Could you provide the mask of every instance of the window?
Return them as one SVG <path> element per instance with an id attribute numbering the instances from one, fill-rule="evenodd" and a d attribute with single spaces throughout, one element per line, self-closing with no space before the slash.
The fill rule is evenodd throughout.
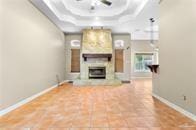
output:
<path id="1" fill-rule="evenodd" d="M 149 67 L 148 69 L 147 65 L 152 64 L 153 60 L 153 54 L 151 53 L 136 53 L 135 56 L 135 71 L 138 72 L 150 72 Z"/>
<path id="2" fill-rule="evenodd" d="M 80 49 L 71 49 L 71 71 L 72 73 L 76 73 L 80 72 Z"/>
<path id="3" fill-rule="evenodd" d="M 115 72 L 122 73 L 123 73 L 124 69 L 124 64 L 123 60 L 124 54 L 124 50 L 122 49 L 115 49 Z"/>

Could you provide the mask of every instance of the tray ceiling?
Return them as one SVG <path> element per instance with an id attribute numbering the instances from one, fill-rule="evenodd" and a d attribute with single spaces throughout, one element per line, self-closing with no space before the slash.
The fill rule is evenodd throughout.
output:
<path id="1" fill-rule="evenodd" d="M 108 27 L 113 30 L 115 30 L 118 32 L 132 32 L 135 30 L 141 30 L 145 31 L 146 28 L 149 28 L 149 17 L 153 17 L 158 19 L 158 1 L 160 0 L 108 0 L 112 2 L 112 6 L 108 6 L 102 3 L 97 0 L 78 0 L 80 1 L 74 0 L 31 0 L 32 3 L 41 11 L 47 16 L 59 27 L 65 32 L 75 32 L 81 29 L 91 26 L 98 27 L 102 26 L 104 27 Z M 93 10 L 90 9 L 93 1 L 96 1 L 95 9 Z M 141 18 L 141 14 L 144 15 L 145 21 Z M 143 25 L 142 26 L 142 21 L 144 21 Z M 145 9 L 147 6 L 149 9 Z M 142 12 L 145 10 L 147 12 Z M 156 11 L 157 12 L 152 12 L 152 11 Z M 128 27 L 130 27 L 129 29 L 128 31 Z M 131 27 L 134 26 L 135 28 Z M 141 21 L 136 21 L 139 20 Z"/>

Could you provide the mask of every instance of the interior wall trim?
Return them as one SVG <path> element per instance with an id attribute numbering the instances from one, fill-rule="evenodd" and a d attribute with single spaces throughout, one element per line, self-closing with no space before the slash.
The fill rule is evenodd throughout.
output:
<path id="1" fill-rule="evenodd" d="M 132 76 L 131 79 L 152 79 L 152 76 L 140 77 L 142 76 Z M 151 73 L 150 71 L 149 73 Z M 148 72 L 147 71 L 147 73 L 148 73 Z"/>
<path id="2" fill-rule="evenodd" d="M 189 112 L 186 110 L 182 108 L 177 105 L 176 105 L 165 99 L 161 97 L 154 93 L 152 93 L 152 96 L 165 104 L 179 112 L 188 117 L 195 121 L 196 121 L 196 115 L 192 114 L 194 113 Z"/>
<path id="3" fill-rule="evenodd" d="M 63 85 L 61 84 L 68 82 L 66 80 L 64 81 L 62 81 L 59 85 L 57 84 L 40 92 L 23 100 L 11 106 L 0 111 L 0 117 L 16 109 L 29 102 L 46 93 L 52 90 L 60 85 Z"/>

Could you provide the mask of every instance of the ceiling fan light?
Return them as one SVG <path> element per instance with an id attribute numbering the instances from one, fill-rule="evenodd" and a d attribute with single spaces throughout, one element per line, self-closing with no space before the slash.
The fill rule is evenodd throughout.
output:
<path id="1" fill-rule="evenodd" d="M 97 17 L 95 17 L 95 20 L 99 20 L 100 19 L 97 15 Z"/>

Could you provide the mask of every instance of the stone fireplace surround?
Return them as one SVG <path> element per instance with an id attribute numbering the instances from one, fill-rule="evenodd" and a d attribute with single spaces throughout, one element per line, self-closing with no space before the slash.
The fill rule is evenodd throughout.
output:
<path id="1" fill-rule="evenodd" d="M 83 60 L 83 64 L 82 62 L 81 67 L 80 78 L 85 80 L 89 79 L 89 68 L 96 67 L 104 67 L 106 72 L 105 77 L 105 79 L 111 80 L 109 79 L 114 79 L 114 74 L 113 59 L 112 61 L 108 61 L 107 58 L 90 58 L 86 61 Z"/>
<path id="2" fill-rule="evenodd" d="M 121 81 L 115 77 L 114 73 L 113 60 L 112 58 L 112 61 L 108 61 L 107 58 L 91 58 L 86 61 L 82 61 L 84 62 L 81 66 L 80 78 L 79 78 L 76 80 L 74 80 L 74 85 L 78 86 L 95 85 L 93 86 L 102 85 L 110 85 L 114 86 L 122 84 L 121 83 Z M 90 73 L 89 72 L 89 68 L 105 68 L 105 76 L 101 78 L 91 78 L 89 77 Z"/>
<path id="3" fill-rule="evenodd" d="M 93 85 L 119 85 L 121 84 L 121 80 L 120 80 L 115 77 L 114 62 L 114 53 L 113 48 L 111 35 L 111 31 L 110 30 L 100 29 L 87 29 L 83 30 L 83 40 L 81 48 L 81 53 L 80 60 L 81 58 L 80 69 L 80 77 L 76 80 L 74 81 L 74 85 L 78 86 Z M 89 75 L 89 68 L 101 68 L 99 67 L 104 67 L 105 69 L 105 74 L 104 78 L 98 79 L 100 78 L 90 78 Z"/>

